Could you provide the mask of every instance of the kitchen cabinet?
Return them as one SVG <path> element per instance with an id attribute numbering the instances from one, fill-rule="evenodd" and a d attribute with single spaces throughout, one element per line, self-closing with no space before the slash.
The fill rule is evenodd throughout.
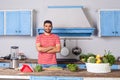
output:
<path id="1" fill-rule="evenodd" d="M 86 65 L 84 64 L 78 64 L 78 67 L 81 69 L 86 69 Z"/>
<path id="2" fill-rule="evenodd" d="M 0 67 L 5 68 L 11 67 L 9 65 L 11 64 L 7 63 L 0 63 Z"/>
<path id="3" fill-rule="evenodd" d="M 114 69 L 120 69 L 119 67 L 120 66 L 115 64 L 111 66 L 112 71 Z"/>
<path id="4" fill-rule="evenodd" d="M 4 12 L 2 11 L 0 11 L 0 35 L 3 35 L 4 33 Z"/>
<path id="5" fill-rule="evenodd" d="M 37 64 L 35 63 L 19 63 L 19 67 L 20 67 L 24 64 L 27 64 L 34 68 Z"/>
<path id="6" fill-rule="evenodd" d="M 50 76 L 32 76 L 31 75 L 30 80 L 56 80 L 56 79 L 53 75 L 52 77 Z"/>
<path id="7" fill-rule="evenodd" d="M 99 22 L 100 20 L 99 24 L 100 28 L 100 33 L 99 31 L 100 36 L 120 36 L 120 10 L 100 10 L 99 19 L 100 19 Z"/>
<path id="8" fill-rule="evenodd" d="M 71 77 L 57 77 L 56 80 L 83 80 L 83 78 L 81 77 L 73 77 L 75 78 Z"/>
<path id="9" fill-rule="evenodd" d="M 91 77 L 93 78 L 87 77 L 89 78 L 85 77 L 84 80 L 120 80 L 120 78 L 104 78 L 102 77 L 103 78 L 99 77 Z"/>
<path id="10" fill-rule="evenodd" d="M 32 12 L 30 11 L 6 11 L 6 35 L 32 35 L 32 26 L 31 28 L 32 24 L 32 16 L 31 18 Z"/>
<path id="11" fill-rule="evenodd" d="M 105 78 L 95 77 L 97 78 L 93 78 L 87 77 L 89 78 L 84 78 L 84 80 L 105 80 Z"/>
<path id="12" fill-rule="evenodd" d="M 58 67 L 66 68 L 66 65 L 68 64 L 57 64 Z"/>
<path id="13" fill-rule="evenodd" d="M 66 77 L 60 76 L 62 77 L 56 76 L 32 76 L 31 75 L 30 80 L 83 80 L 83 78 L 81 77 Z"/>

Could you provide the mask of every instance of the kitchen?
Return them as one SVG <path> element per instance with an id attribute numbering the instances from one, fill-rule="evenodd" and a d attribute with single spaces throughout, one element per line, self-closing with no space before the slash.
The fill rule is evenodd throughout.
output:
<path id="1" fill-rule="evenodd" d="M 34 9 L 35 11 L 34 10 L 33 31 L 33 35 L 35 36 L 0 36 L 0 42 L 1 46 L 0 51 L 0 56 L 5 56 L 9 54 L 10 54 L 10 47 L 14 45 L 19 46 L 19 51 L 25 53 L 25 55 L 29 58 L 33 59 L 37 59 L 37 52 L 35 47 L 35 43 L 36 29 L 37 28 L 42 26 L 43 19 L 47 13 L 47 6 L 68 5 L 81 6 L 81 4 L 84 8 L 84 12 L 88 20 L 91 25 L 91 27 L 96 28 L 95 31 L 94 36 L 93 34 L 92 38 L 80 38 L 74 39 L 74 37 L 71 39 L 67 39 L 66 43 L 67 47 L 70 51 L 70 55 L 66 57 L 61 56 L 58 52 L 57 57 L 58 58 L 62 58 L 67 59 L 65 58 L 74 59 L 79 59 L 79 57 L 72 54 L 72 48 L 76 46 L 76 39 L 77 41 L 78 39 L 77 43 L 80 44 L 77 46 L 81 48 L 83 53 L 87 53 L 91 52 L 96 54 L 100 54 L 103 55 L 105 49 L 107 50 L 111 50 L 114 54 L 116 58 L 119 56 L 119 51 L 120 53 L 119 46 L 120 45 L 119 40 L 120 38 L 118 37 L 99 37 L 99 34 L 98 34 L 100 30 L 99 29 L 98 22 L 99 24 L 98 19 L 99 15 L 98 10 L 101 9 L 118 9 L 120 8 L 119 3 L 120 1 L 118 0 L 99 0 L 101 1 L 93 0 L 61 0 L 50 0 L 34 0 L 36 1 L 30 0 L 32 1 L 26 0 L 27 1 L 19 0 L 15 1 L 11 0 L 7 1 L 5 0 L 1 0 L 0 3 L 0 10 L 4 10 L 29 9 Z M 81 25 L 77 23 L 77 24 L 73 26 L 81 26 Z M 63 39 L 61 39 L 61 44 L 63 44 Z M 77 22 L 73 22 L 73 24 L 75 23 Z M 55 24 L 58 23 L 57 21 Z M 109 3 L 109 4 L 106 3 L 110 2 Z M 77 16 L 79 14 L 78 12 Z M 58 20 L 60 19 L 55 19 Z"/>

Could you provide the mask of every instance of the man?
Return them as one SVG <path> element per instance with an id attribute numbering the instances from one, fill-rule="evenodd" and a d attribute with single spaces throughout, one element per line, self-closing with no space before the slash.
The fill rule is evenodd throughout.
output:
<path id="1" fill-rule="evenodd" d="M 51 21 L 50 20 L 46 20 L 45 22 L 44 20 L 44 33 L 36 37 L 36 47 L 39 53 L 38 54 L 38 64 L 46 65 L 50 64 L 48 65 L 57 64 L 56 57 L 56 53 L 59 52 L 60 52 L 61 48 L 60 41 L 59 37 L 56 35 L 51 33 L 53 26 Z"/>

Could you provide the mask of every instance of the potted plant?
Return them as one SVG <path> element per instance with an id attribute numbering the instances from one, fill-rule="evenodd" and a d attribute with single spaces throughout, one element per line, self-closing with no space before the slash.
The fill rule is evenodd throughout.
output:
<path id="1" fill-rule="evenodd" d="M 83 62 L 85 62 L 86 66 L 88 72 L 99 73 L 106 73 L 111 72 L 111 67 L 115 62 L 115 58 L 113 54 L 112 56 L 112 52 L 110 50 L 108 51 L 105 50 L 105 54 L 102 56 L 93 54 L 89 54 L 85 55 L 85 54 L 80 55 L 80 60 Z"/>

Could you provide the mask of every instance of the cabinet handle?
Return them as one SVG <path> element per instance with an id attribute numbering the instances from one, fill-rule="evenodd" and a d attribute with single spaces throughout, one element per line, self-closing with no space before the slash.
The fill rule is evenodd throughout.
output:
<path id="1" fill-rule="evenodd" d="M 17 33 L 19 31 L 14 31 Z"/>
<path id="2" fill-rule="evenodd" d="M 5 66 L 5 64 L 2 65 Z"/>
<path id="3" fill-rule="evenodd" d="M 20 29 L 19 32 L 20 33 L 21 33 Z"/>
<path id="4" fill-rule="evenodd" d="M 117 30 L 116 33 L 117 34 L 118 34 Z"/>
<path id="5" fill-rule="evenodd" d="M 113 34 L 115 33 L 113 32 L 112 32 Z"/>

